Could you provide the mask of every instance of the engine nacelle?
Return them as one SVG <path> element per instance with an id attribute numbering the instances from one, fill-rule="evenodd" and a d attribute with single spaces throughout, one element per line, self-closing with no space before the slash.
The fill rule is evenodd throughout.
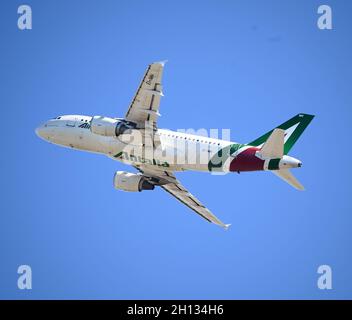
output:
<path id="1" fill-rule="evenodd" d="M 114 176 L 113 182 L 115 189 L 132 192 L 139 192 L 143 190 L 153 190 L 155 186 L 149 182 L 146 178 L 139 174 L 135 174 L 123 171 L 117 171 Z"/>
<path id="2" fill-rule="evenodd" d="M 123 120 L 115 119 L 107 117 L 99 116 L 94 116 L 91 121 L 90 124 L 90 129 L 93 133 L 104 136 L 116 136 L 116 137 L 123 133 L 134 128 L 134 125 L 131 123 Z"/>

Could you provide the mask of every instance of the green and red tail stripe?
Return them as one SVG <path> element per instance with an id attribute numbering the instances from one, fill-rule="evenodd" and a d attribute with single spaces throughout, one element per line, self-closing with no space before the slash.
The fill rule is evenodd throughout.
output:
<path id="1" fill-rule="evenodd" d="M 307 127 L 314 117 L 313 115 L 305 114 L 301 113 L 266 133 L 260 137 L 246 144 L 233 144 L 218 151 L 217 154 L 212 157 L 208 164 L 209 171 L 222 170 L 225 164 L 229 160 L 230 156 L 234 157 L 229 167 L 229 171 L 246 171 L 261 170 L 263 167 L 263 161 L 258 158 L 254 158 L 256 151 L 260 150 L 260 149 L 272 133 L 274 129 L 278 128 L 279 129 L 285 130 L 284 154 L 287 155 L 303 132 Z"/>

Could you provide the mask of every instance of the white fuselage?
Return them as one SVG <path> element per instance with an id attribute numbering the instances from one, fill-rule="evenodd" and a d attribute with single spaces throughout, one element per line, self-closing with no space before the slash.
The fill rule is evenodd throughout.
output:
<path id="1" fill-rule="evenodd" d="M 141 166 L 153 168 L 163 168 L 174 171 L 192 170 L 203 171 L 208 171 L 208 161 L 221 149 L 234 143 L 233 142 L 196 135 L 162 129 L 158 129 L 155 135 L 158 136 L 158 143 L 151 144 L 149 147 L 142 143 L 131 141 L 124 135 L 118 137 L 114 136 L 103 136 L 91 132 L 90 127 L 91 116 L 69 115 L 55 118 L 48 121 L 36 129 L 36 134 L 43 139 L 52 143 L 66 147 L 106 155 L 112 159 L 136 166 Z"/>
<path id="2" fill-rule="evenodd" d="M 115 124 L 126 124 L 123 119 L 117 119 L 95 116 L 98 120 L 98 125 L 93 124 L 91 116 L 67 115 L 51 119 L 36 129 L 36 134 L 43 139 L 52 143 L 66 147 L 105 155 L 111 158 L 137 167 L 151 170 L 182 171 L 186 170 L 219 172 L 219 173 L 286 169 L 300 167 L 302 163 L 297 159 L 284 154 L 280 159 L 265 158 L 261 153 L 261 146 L 256 147 L 197 135 L 162 129 L 151 130 L 119 127 Z M 104 118 L 105 125 L 99 127 L 99 118 Z M 123 129 L 123 133 L 115 134 L 119 129 Z"/>

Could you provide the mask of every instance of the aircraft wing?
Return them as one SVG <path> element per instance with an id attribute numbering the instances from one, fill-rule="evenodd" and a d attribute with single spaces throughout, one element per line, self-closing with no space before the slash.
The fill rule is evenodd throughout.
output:
<path id="1" fill-rule="evenodd" d="M 225 224 L 221 221 L 214 215 L 193 195 L 177 180 L 173 173 L 168 171 L 150 170 L 146 170 L 138 168 L 137 169 L 142 172 L 144 176 L 159 180 L 159 184 L 162 188 L 202 217 L 208 221 L 218 225 L 226 229 L 231 225 L 229 224 Z"/>
<path id="2" fill-rule="evenodd" d="M 156 123 L 159 116 L 160 97 L 163 96 L 162 89 L 162 76 L 165 62 L 157 62 L 149 65 L 142 80 L 125 116 L 125 119 L 137 123 L 137 128 L 145 128 L 145 121 L 151 123 L 152 127 L 156 129 Z"/>

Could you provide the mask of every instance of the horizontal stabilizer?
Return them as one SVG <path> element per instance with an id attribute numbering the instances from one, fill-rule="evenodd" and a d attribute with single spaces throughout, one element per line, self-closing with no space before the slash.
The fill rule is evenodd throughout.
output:
<path id="1" fill-rule="evenodd" d="M 304 190 L 304 188 L 300 183 L 293 175 L 290 171 L 289 169 L 283 169 L 279 170 L 274 170 L 270 172 L 272 172 L 278 176 L 280 178 L 295 188 L 299 190 Z"/>
<path id="2" fill-rule="evenodd" d="M 280 159 L 283 157 L 284 149 L 284 141 L 285 131 L 282 129 L 278 129 L 278 128 L 273 130 L 273 131 L 261 149 L 260 153 L 263 158 L 274 159 Z"/>

